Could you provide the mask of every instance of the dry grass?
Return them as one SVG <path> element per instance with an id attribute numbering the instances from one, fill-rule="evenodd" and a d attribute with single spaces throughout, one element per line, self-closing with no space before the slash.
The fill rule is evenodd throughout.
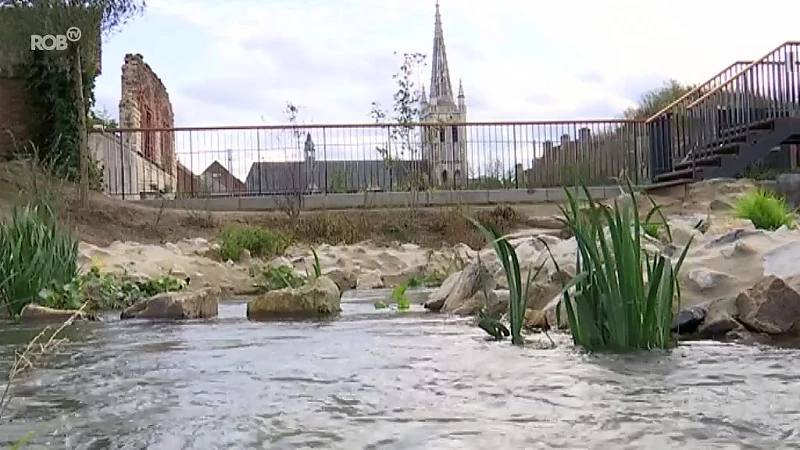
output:
<path id="1" fill-rule="evenodd" d="M 73 225 L 82 240 L 98 245 L 107 245 L 116 240 L 149 243 L 173 242 L 184 238 L 213 237 L 221 227 L 231 223 L 243 223 L 275 228 L 291 233 L 298 241 L 312 243 L 352 243 L 369 240 L 379 245 L 400 241 L 436 248 L 444 244 L 466 243 L 472 246 L 483 246 L 482 236 L 463 218 L 464 214 L 475 215 L 482 221 L 496 224 L 503 232 L 523 227 L 526 217 L 532 215 L 551 215 L 557 212 L 557 204 L 516 206 L 415 208 L 371 209 L 302 212 L 292 219 L 282 212 L 214 212 L 207 210 L 181 210 L 147 207 L 97 194 L 92 195 L 89 210 L 83 210 L 77 205 L 74 185 L 48 177 L 32 167 L 30 162 L 0 162 L 0 220 L 11 211 L 13 205 L 22 204 L 42 196 L 44 191 L 57 204 L 62 206 L 61 214 Z"/>

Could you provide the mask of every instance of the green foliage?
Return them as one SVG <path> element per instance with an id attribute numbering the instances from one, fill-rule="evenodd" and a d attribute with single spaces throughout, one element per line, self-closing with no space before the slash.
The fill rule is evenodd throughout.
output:
<path id="1" fill-rule="evenodd" d="M 291 239 L 285 234 L 277 230 L 272 230 L 258 226 L 242 224 L 228 224 L 218 233 L 218 239 L 220 246 L 220 257 L 224 260 L 238 261 L 243 250 L 248 250 L 253 257 L 270 257 L 282 255 L 291 243 Z"/>
<path id="2" fill-rule="evenodd" d="M 418 159 L 420 137 L 417 132 L 415 124 L 419 119 L 420 114 L 421 90 L 416 84 L 418 72 L 424 68 L 426 55 L 419 53 L 404 53 L 402 62 L 398 72 L 393 75 L 396 86 L 396 90 L 393 97 L 393 116 L 389 118 L 389 112 L 381 106 L 379 102 L 372 102 L 370 114 L 375 123 L 392 123 L 388 130 L 388 141 L 381 145 L 376 147 L 376 150 L 386 162 L 392 172 L 397 166 L 392 162 L 402 159 Z M 417 176 L 406 173 L 403 178 L 407 178 L 410 183 L 409 190 L 413 192 L 421 188 L 422 180 Z M 395 179 L 400 177 L 393 177 L 391 184 L 395 184 Z"/>
<path id="3" fill-rule="evenodd" d="M 322 275 L 322 272 L 319 258 L 315 249 L 311 248 L 314 260 L 312 267 L 313 274 L 306 269 L 306 276 L 298 275 L 293 267 L 288 265 L 266 268 L 262 274 L 263 281 L 257 284 L 267 291 L 288 288 L 298 288 L 313 282 Z"/>
<path id="4" fill-rule="evenodd" d="M 383 300 L 379 300 L 373 303 L 375 309 L 386 309 L 389 307 L 388 303 Z"/>
<path id="5" fill-rule="evenodd" d="M 136 279 L 126 272 L 101 272 L 97 266 L 93 266 L 87 273 L 77 276 L 68 283 L 61 285 L 54 285 L 39 292 L 38 304 L 59 309 L 77 309 L 84 303 L 89 301 L 88 310 L 104 310 L 123 309 L 140 301 L 161 293 L 181 291 L 186 288 L 186 281 L 176 277 L 170 272 L 154 278 Z"/>
<path id="6" fill-rule="evenodd" d="M 488 334 L 495 340 L 502 340 L 510 335 L 510 330 L 500 321 L 490 316 L 482 309 L 478 312 L 478 326 Z"/>
<path id="7" fill-rule="evenodd" d="M 474 218 L 468 218 L 484 235 L 489 244 L 493 247 L 503 268 L 510 291 L 509 309 L 510 332 L 513 345 L 521 345 L 525 343 L 521 334 L 528 297 L 528 292 L 532 282 L 543 270 L 544 264 L 540 265 L 535 271 L 529 269 L 523 285 L 519 261 L 514 247 L 499 231 L 493 224 L 482 225 Z M 497 338 L 497 334 L 486 331 Z M 491 328 L 498 329 L 495 325 Z"/>
<path id="8" fill-rule="evenodd" d="M 394 288 L 391 293 L 391 298 L 396 304 L 398 310 L 408 310 L 410 307 L 410 300 L 405 292 L 410 288 L 408 280 L 401 283 Z"/>
<path id="9" fill-rule="evenodd" d="M 668 258 L 659 253 L 651 255 L 643 250 L 639 209 L 630 181 L 627 182 L 631 197 L 630 204 L 609 208 L 599 205 L 594 201 L 585 185 L 580 184 L 588 202 L 588 207 L 582 207 L 578 199 L 567 189 L 568 208 L 561 208 L 563 216 L 562 221 L 577 239 L 578 252 L 576 276 L 564 288 L 561 301 L 557 307 L 557 321 L 561 324 L 561 309 L 565 308 L 569 327 L 575 344 L 590 350 L 615 350 L 620 351 L 636 349 L 670 348 L 674 343 L 670 330 L 672 321 L 673 299 L 680 305 L 680 292 L 677 280 L 679 272 L 691 242 L 687 243 L 674 266 Z M 655 214 L 660 214 L 660 208 L 650 199 L 653 209 L 646 215 L 645 223 L 649 223 Z M 560 270 L 555 259 L 551 253 L 556 269 Z M 664 220 L 667 235 L 672 236 Z"/>
<path id="10" fill-rule="evenodd" d="M 46 166 L 54 170 L 56 176 L 75 182 L 79 181 L 80 156 L 79 137 L 80 128 L 78 113 L 75 106 L 77 102 L 74 84 L 67 58 L 58 52 L 34 51 L 27 66 L 26 75 L 27 88 L 31 98 L 33 110 L 31 127 L 33 144 L 37 151 L 37 156 Z M 95 76 L 93 72 L 84 71 L 82 83 L 84 91 L 85 107 L 84 114 L 88 116 L 94 101 L 93 91 Z M 103 190 L 103 169 L 95 162 L 89 165 L 90 188 L 94 190 Z"/>
<path id="11" fill-rule="evenodd" d="M 673 79 L 669 79 L 660 87 L 646 92 L 641 98 L 636 107 L 626 110 L 624 115 L 626 119 L 631 119 L 646 120 L 686 94 L 695 87 L 690 85 L 685 85 Z"/>
<path id="12" fill-rule="evenodd" d="M 750 220 L 757 229 L 775 230 L 784 225 L 789 226 L 793 226 L 794 222 L 793 215 L 788 206 L 785 199 L 777 194 L 763 188 L 759 188 L 751 191 L 737 199 L 734 205 L 734 213 L 736 217 Z"/>
<path id="13" fill-rule="evenodd" d="M 315 279 L 321 277 L 322 273 L 320 261 L 319 257 L 315 249 L 313 247 L 310 249 L 313 255 L 313 259 L 314 261 L 312 266 L 314 277 Z"/>
<path id="14" fill-rule="evenodd" d="M 0 299 L 5 305 L 10 316 L 16 317 L 26 304 L 37 301 L 42 290 L 50 287 L 67 285 L 77 276 L 77 264 L 78 241 L 68 228 L 60 225 L 54 212 L 47 205 L 29 206 L 22 208 L 14 208 L 11 221 L 0 225 Z"/>
<path id="15" fill-rule="evenodd" d="M 305 285 L 308 281 L 308 277 L 304 277 L 296 273 L 293 267 L 290 266 L 268 267 L 263 273 L 263 281 L 258 285 L 268 291 L 286 288 L 297 288 Z"/>
<path id="16" fill-rule="evenodd" d="M 337 171 L 332 174 L 330 184 L 327 188 L 329 193 L 346 193 L 348 188 L 347 185 L 347 181 L 345 175 L 342 171 Z"/>

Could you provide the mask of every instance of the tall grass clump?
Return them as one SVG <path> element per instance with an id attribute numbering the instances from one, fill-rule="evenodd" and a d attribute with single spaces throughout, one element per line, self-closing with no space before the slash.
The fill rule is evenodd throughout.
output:
<path id="1" fill-rule="evenodd" d="M 524 341 L 521 332 L 524 320 L 529 290 L 532 282 L 543 269 L 544 265 L 539 266 L 535 273 L 529 270 L 523 284 L 519 260 L 514 247 L 509 242 L 493 224 L 483 225 L 473 218 L 468 218 L 481 232 L 492 246 L 502 265 L 510 291 L 509 304 L 509 316 L 510 330 L 506 330 L 500 323 L 494 323 L 488 324 L 489 318 L 482 314 L 480 327 L 499 340 L 510 333 L 513 345 L 523 345 Z"/>
<path id="2" fill-rule="evenodd" d="M 594 201 L 585 185 L 580 185 L 588 201 L 588 206 L 582 206 L 572 193 L 565 189 L 568 200 L 566 207 L 561 207 L 562 221 L 574 235 L 577 242 L 576 276 L 565 288 L 557 309 L 557 320 L 560 324 L 562 308 L 566 311 L 567 321 L 575 344 L 589 350 L 603 350 L 622 351 L 638 349 L 668 349 L 675 344 L 670 330 L 673 317 L 673 301 L 680 303 L 680 292 L 677 281 L 679 272 L 691 242 L 687 243 L 675 264 L 659 252 L 651 254 L 642 248 L 642 232 L 655 214 L 661 215 L 659 207 L 649 198 L 652 208 L 642 223 L 637 200 L 629 180 L 630 202 L 620 206 L 615 200 L 612 208 L 599 205 Z M 667 235 L 671 236 L 667 222 L 661 217 Z"/>
<path id="3" fill-rule="evenodd" d="M 763 188 L 758 188 L 748 192 L 734 202 L 734 213 L 737 218 L 749 219 L 757 229 L 775 230 L 784 225 L 788 226 L 792 226 L 794 222 L 793 218 L 793 214 L 784 198 L 775 193 Z"/>
<path id="4" fill-rule="evenodd" d="M 71 282 L 78 274 L 77 256 L 78 252 L 78 240 L 68 228 L 60 224 L 57 215 L 46 203 L 40 203 L 34 206 L 29 205 L 21 208 L 14 207 L 10 223 L 0 224 L 0 298 L 11 317 L 16 317 L 26 304 L 36 301 L 43 290 L 55 286 L 62 286 Z"/>
<path id="5" fill-rule="evenodd" d="M 218 235 L 220 257 L 224 260 L 238 261 L 243 250 L 248 250 L 253 257 L 269 257 L 282 255 L 292 240 L 285 234 L 277 230 L 273 230 L 255 225 L 239 224 L 231 224 L 224 227 Z"/>

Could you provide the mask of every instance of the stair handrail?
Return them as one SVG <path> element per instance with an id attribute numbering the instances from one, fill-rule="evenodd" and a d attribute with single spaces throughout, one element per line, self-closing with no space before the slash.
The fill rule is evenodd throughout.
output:
<path id="1" fill-rule="evenodd" d="M 713 83 L 716 79 L 735 67 L 741 65 L 743 65 L 747 67 L 753 63 L 753 61 L 736 61 L 710 78 L 706 82 L 695 87 L 644 121 L 646 124 L 650 123 L 668 112 L 693 95 L 708 87 L 707 86 Z M 733 77 L 738 76 L 739 72 Z"/>
<path id="2" fill-rule="evenodd" d="M 772 63 L 768 59 L 774 54 L 786 46 L 794 45 L 796 46 L 800 45 L 800 41 L 786 41 L 769 52 L 762 57 L 754 61 L 746 67 L 735 76 L 711 90 L 693 102 L 686 106 L 687 111 L 692 109 L 700 104 L 715 94 L 731 84 L 741 76 L 749 73 L 754 68 L 763 64 L 767 64 Z"/>

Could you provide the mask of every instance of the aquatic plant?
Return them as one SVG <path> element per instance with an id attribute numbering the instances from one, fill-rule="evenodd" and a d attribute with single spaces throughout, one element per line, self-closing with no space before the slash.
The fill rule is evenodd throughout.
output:
<path id="1" fill-rule="evenodd" d="M 389 307 L 388 303 L 383 300 L 378 300 L 374 302 L 373 305 L 375 308 L 376 309 L 385 309 Z"/>
<path id="2" fill-rule="evenodd" d="M 524 285 L 522 281 L 520 263 L 514 247 L 500 232 L 493 224 L 483 225 L 473 218 L 468 218 L 484 235 L 489 244 L 493 247 L 503 268 L 510 291 L 509 306 L 510 333 L 513 345 L 522 345 L 524 340 L 521 334 L 527 304 L 528 292 L 533 281 L 542 271 L 544 263 L 534 270 L 528 269 Z M 479 326 L 497 339 L 501 339 L 504 333 L 497 334 L 498 330 L 503 331 L 496 323 L 488 323 L 488 316 L 482 317 L 483 325 L 479 321 Z"/>
<path id="3" fill-rule="evenodd" d="M 238 261 L 243 250 L 248 250 L 253 257 L 270 257 L 282 255 L 291 243 L 291 239 L 281 231 L 268 229 L 260 226 L 244 224 L 228 224 L 218 233 L 219 251 L 220 257 L 224 260 Z"/>
<path id="4" fill-rule="evenodd" d="M 597 204 L 584 184 L 579 185 L 587 199 L 587 206 L 582 207 L 573 193 L 565 189 L 568 200 L 567 207 L 560 207 L 563 216 L 561 220 L 575 237 L 577 244 L 576 276 L 565 287 L 556 310 L 557 322 L 561 323 L 562 308 L 566 311 L 567 321 L 575 344 L 590 350 L 617 350 L 669 348 L 675 343 L 670 331 L 673 314 L 673 299 L 680 305 L 680 290 L 676 279 L 691 243 L 691 238 L 674 264 L 660 252 L 650 253 L 644 251 L 642 244 L 642 224 L 636 196 L 628 179 L 627 183 L 631 198 L 630 204 L 620 205 L 615 200 L 612 208 Z M 655 214 L 660 214 L 660 207 L 648 197 L 652 207 L 644 220 L 647 224 Z M 667 235 L 671 236 L 667 222 L 663 221 Z M 556 270 L 561 270 L 551 252 Z"/>
<path id="5" fill-rule="evenodd" d="M 60 224 L 56 215 L 47 204 L 34 205 L 21 208 L 14 207 L 10 223 L 0 225 L 0 301 L 4 302 L 10 317 L 16 317 L 25 305 L 39 299 L 39 294 L 43 289 L 53 286 L 62 286 L 71 282 L 77 275 L 78 240 L 70 230 Z"/>
<path id="6" fill-rule="evenodd" d="M 750 220 L 757 229 L 775 230 L 785 225 L 790 226 L 794 225 L 793 214 L 783 197 L 773 192 L 763 188 L 757 188 L 746 193 L 735 201 L 734 206 L 734 213 L 736 217 Z"/>
<path id="7" fill-rule="evenodd" d="M 316 251 L 312 246 L 310 249 L 312 253 L 313 257 L 313 262 L 312 267 L 314 279 L 321 277 L 322 275 L 320 260 Z M 306 269 L 306 274 L 307 278 L 311 278 L 307 270 Z"/>
<path id="8" fill-rule="evenodd" d="M 396 304 L 398 310 L 406 310 L 410 309 L 410 300 L 406 294 L 406 291 L 410 288 L 409 280 L 406 280 L 398 285 L 392 290 L 391 297 Z"/>

